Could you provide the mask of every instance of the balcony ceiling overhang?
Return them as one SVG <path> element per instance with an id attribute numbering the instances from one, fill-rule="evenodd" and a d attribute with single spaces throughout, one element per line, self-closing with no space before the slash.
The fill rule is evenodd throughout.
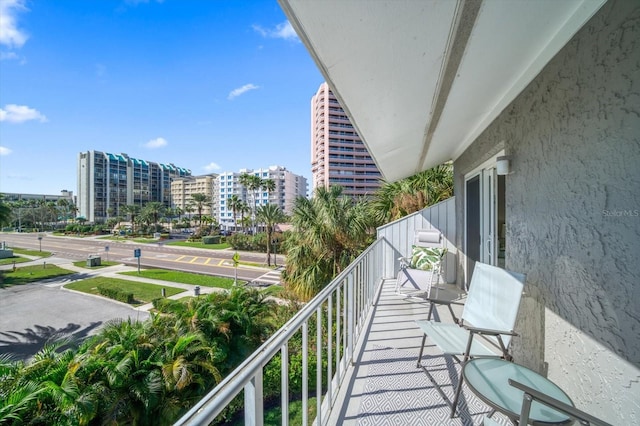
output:
<path id="1" fill-rule="evenodd" d="M 328 0 L 320 1 L 298 0 L 279 0 L 285 13 L 353 123 L 386 180 L 395 181 L 450 160 L 455 160 L 536 76 L 550 59 L 557 53 L 603 4 L 606 0 L 484 0 L 480 1 L 448 0 Z"/>

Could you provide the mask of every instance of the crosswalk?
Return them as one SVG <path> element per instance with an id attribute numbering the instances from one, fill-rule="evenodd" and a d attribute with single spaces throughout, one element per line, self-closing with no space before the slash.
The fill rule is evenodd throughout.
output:
<path id="1" fill-rule="evenodd" d="M 251 281 L 248 285 L 254 286 L 265 287 L 273 285 L 280 285 L 280 277 L 282 270 L 285 268 L 281 266 L 274 269 Z"/>

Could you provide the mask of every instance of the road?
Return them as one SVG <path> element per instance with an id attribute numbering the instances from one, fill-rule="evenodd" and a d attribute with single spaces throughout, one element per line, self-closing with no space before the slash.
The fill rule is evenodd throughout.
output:
<path id="1" fill-rule="evenodd" d="M 17 359 L 27 360 L 47 343 L 63 336 L 79 340 L 96 333 L 109 321 L 120 320 L 142 320 L 149 317 L 149 313 L 141 308 L 134 308 L 125 304 L 100 297 L 64 290 L 64 279 L 48 283 L 44 282 L 0 288 L 0 355 L 5 354 Z M 41 260 L 53 263 L 69 264 L 69 260 L 84 260 L 91 254 L 101 255 L 103 259 L 136 266 L 138 261 L 134 256 L 134 248 L 140 248 L 142 253 L 140 264 L 144 267 L 155 267 L 213 275 L 234 277 L 233 259 L 234 251 L 206 250 L 150 244 L 139 244 L 92 238 L 58 237 L 43 233 L 41 241 L 38 234 L 28 233 L 22 234 L 0 233 L 0 243 L 5 242 L 7 246 L 52 252 L 54 256 Z M 238 266 L 238 280 L 264 284 L 274 284 L 279 282 L 279 273 L 268 268 L 243 265 Z M 240 253 L 240 261 L 261 264 L 266 259 L 264 254 Z M 110 267 L 100 271 L 108 270 L 121 267 Z"/>
<path id="2" fill-rule="evenodd" d="M 134 257 L 134 249 L 141 248 L 140 266 L 147 268 L 161 268 L 234 278 L 235 274 L 232 257 L 235 252 L 230 250 L 209 250 L 165 245 L 161 243 L 153 244 L 141 244 L 125 241 L 116 241 L 91 237 L 85 238 L 54 236 L 50 234 L 22 233 L 0 233 L 0 242 L 5 241 L 8 247 L 15 247 L 52 252 L 55 256 L 76 260 L 84 260 L 90 255 L 99 255 L 104 260 L 115 261 L 136 267 L 138 259 Z M 237 269 L 237 279 L 243 281 L 258 281 L 270 271 L 264 264 L 265 260 L 265 254 L 240 252 L 240 264 Z M 266 267 L 243 265 L 244 262 L 252 263 Z M 281 265 L 284 258 L 278 257 L 278 261 Z M 270 281 L 265 278 L 266 283 Z"/>

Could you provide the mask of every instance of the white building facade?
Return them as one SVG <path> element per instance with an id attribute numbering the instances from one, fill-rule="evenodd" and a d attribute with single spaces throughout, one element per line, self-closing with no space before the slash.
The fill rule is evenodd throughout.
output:
<path id="1" fill-rule="evenodd" d="M 241 169 L 237 172 L 222 172 L 218 178 L 218 214 L 217 218 L 221 229 L 234 231 L 240 228 L 241 214 L 237 212 L 234 219 L 233 210 L 229 206 L 228 199 L 235 195 L 244 202 L 252 209 L 269 204 L 277 204 L 285 214 L 291 214 L 296 197 L 306 197 L 308 188 L 307 178 L 293 173 L 282 166 L 271 166 L 267 168 L 255 169 Z M 244 174 L 254 175 L 264 180 L 271 179 L 275 184 L 275 189 L 270 192 L 262 189 L 257 191 L 248 191 L 240 182 L 240 177 Z M 245 213 L 244 217 L 249 216 Z"/>

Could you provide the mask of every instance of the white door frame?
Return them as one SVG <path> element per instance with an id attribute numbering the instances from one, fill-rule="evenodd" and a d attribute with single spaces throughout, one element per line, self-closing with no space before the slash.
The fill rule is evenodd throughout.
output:
<path id="1" fill-rule="evenodd" d="M 468 182 L 476 177 L 480 178 L 480 238 L 481 244 L 479 261 L 496 266 L 498 262 L 497 249 L 497 187 L 498 189 L 496 168 L 497 158 L 504 155 L 504 150 L 501 151 L 475 168 L 464 176 L 464 187 L 466 192 Z M 468 208 L 466 195 L 464 201 L 464 236 L 463 241 L 465 254 L 468 252 L 467 226 Z M 470 280 L 469 267 L 469 258 L 465 255 L 465 261 L 463 265 L 466 281 L 465 285 L 467 288 Z"/>

